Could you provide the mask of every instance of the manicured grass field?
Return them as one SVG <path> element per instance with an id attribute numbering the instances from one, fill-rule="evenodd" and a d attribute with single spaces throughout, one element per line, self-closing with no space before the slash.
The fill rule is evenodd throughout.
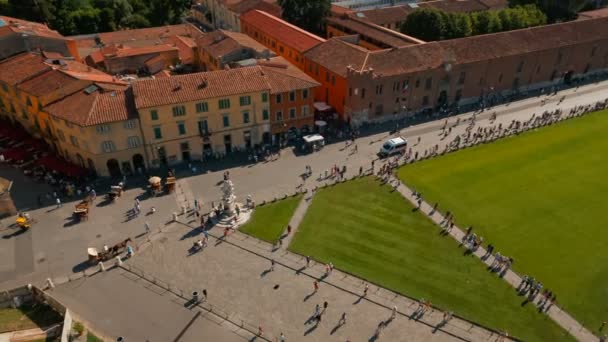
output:
<path id="1" fill-rule="evenodd" d="M 532 275 L 543 282 L 546 287 L 556 292 L 558 301 L 583 324 L 596 332 L 602 321 L 608 320 L 608 251 L 605 246 L 608 241 L 608 229 L 602 215 L 608 214 L 608 202 L 605 197 L 608 193 L 608 111 L 603 111 L 511 138 L 407 166 L 399 170 L 400 178 L 421 192 L 429 202 L 439 201 L 440 209 L 453 211 L 458 224 L 464 227 L 472 225 L 475 231 L 485 237 L 485 242 L 494 244 L 499 251 L 515 258 L 514 270 Z"/>
<path id="2" fill-rule="evenodd" d="M 256 207 L 252 217 L 249 222 L 244 225 L 238 230 L 268 242 L 275 243 L 285 230 L 293 214 L 302 198 L 301 194 L 294 197 L 291 197 L 261 206 Z"/>
<path id="3" fill-rule="evenodd" d="M 556 341 L 570 339 L 555 323 L 529 306 L 522 308 L 514 289 L 497 277 L 489 273 L 481 262 L 473 257 L 463 255 L 464 250 L 452 238 L 439 236 L 439 229 L 419 213 L 412 212 L 412 207 L 401 195 L 371 178 L 361 178 L 318 191 L 289 248 L 295 252 L 311 256 L 323 262 L 332 262 L 337 268 L 351 273 L 375 283 L 415 298 L 424 298 L 441 308 L 453 311 L 457 314 L 498 330 L 507 330 L 510 334 L 528 341 Z"/>

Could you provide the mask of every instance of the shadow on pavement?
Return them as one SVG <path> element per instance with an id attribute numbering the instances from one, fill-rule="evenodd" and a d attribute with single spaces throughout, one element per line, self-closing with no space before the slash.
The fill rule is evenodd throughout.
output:
<path id="1" fill-rule="evenodd" d="M 11 238 L 19 236 L 25 233 L 27 231 L 23 229 L 18 229 L 18 230 L 13 232 L 13 233 L 5 235 L 1 238 L 6 239 L 11 239 Z"/>
<path id="2" fill-rule="evenodd" d="M 76 265 L 72 268 L 72 272 L 75 273 L 79 273 L 84 271 L 93 265 L 87 260 Z"/>

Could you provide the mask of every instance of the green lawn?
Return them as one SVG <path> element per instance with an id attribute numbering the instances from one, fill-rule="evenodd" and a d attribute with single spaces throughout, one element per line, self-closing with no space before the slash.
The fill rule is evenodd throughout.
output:
<path id="1" fill-rule="evenodd" d="M 463 256 L 463 250 L 452 238 L 439 236 L 439 229 L 421 214 L 412 212 L 412 206 L 399 194 L 371 178 L 362 178 L 321 190 L 316 194 L 310 207 L 290 246 L 290 250 L 300 254 L 309 255 L 323 262 L 332 262 L 338 268 L 415 298 L 425 298 L 440 308 L 452 310 L 459 315 L 499 330 L 507 330 L 510 334 L 528 341 L 557 341 L 570 339 L 555 323 L 529 306 L 520 307 L 522 300 L 506 282 L 489 273 L 480 261 L 471 256 Z"/>
<path id="2" fill-rule="evenodd" d="M 253 215 L 249 222 L 244 225 L 238 230 L 268 242 L 275 243 L 286 229 L 292 216 L 301 200 L 303 195 L 298 195 L 293 197 L 289 197 L 283 200 L 279 200 L 273 203 L 269 203 L 255 208 Z"/>
<path id="3" fill-rule="evenodd" d="M 90 332 L 88 332 L 87 335 L 87 342 L 102 342 L 104 341 L 92 333 Z"/>
<path id="4" fill-rule="evenodd" d="M 518 136 L 403 167 L 398 174 L 406 183 L 415 187 L 430 203 L 438 201 L 441 209 L 454 211 L 457 223 L 463 226 L 473 225 L 474 229 L 505 254 L 515 258 L 514 270 L 533 275 L 557 294 L 558 301 L 582 323 L 595 331 L 603 321 L 608 319 L 608 251 L 604 248 L 608 238 L 608 230 L 602 215 L 608 212 L 608 201 L 604 197 L 608 192 L 608 111 L 603 111 Z"/>
<path id="5" fill-rule="evenodd" d="M 31 306 L 25 305 L 17 309 L 7 308 L 0 309 L 0 333 L 14 331 L 30 329 L 38 327 L 42 327 L 43 328 L 62 321 L 63 319 L 59 314 L 47 306 L 41 305 Z"/>

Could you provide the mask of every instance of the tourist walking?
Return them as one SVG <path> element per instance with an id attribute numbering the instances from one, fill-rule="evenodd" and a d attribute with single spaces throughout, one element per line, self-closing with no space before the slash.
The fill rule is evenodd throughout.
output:
<path id="1" fill-rule="evenodd" d="M 275 265 L 275 260 L 273 259 L 271 259 L 271 262 L 270 271 L 274 271 Z"/>
<path id="2" fill-rule="evenodd" d="M 396 304 L 395 306 L 393 306 L 392 310 L 391 317 L 390 319 L 392 320 L 396 318 L 397 310 Z"/>
<path id="3" fill-rule="evenodd" d="M 319 284 L 317 280 L 316 279 L 313 283 L 314 291 L 315 294 L 319 289 Z"/>
<path id="4" fill-rule="evenodd" d="M 145 222 L 144 227 L 145 225 L 145 230 L 146 234 L 149 234 L 151 230 L 150 225 L 148 222 Z"/>
<path id="5" fill-rule="evenodd" d="M 61 202 L 61 200 L 58 196 L 56 199 L 56 204 L 57 204 L 56 208 L 58 209 L 62 207 L 64 205 Z"/>
<path id="6" fill-rule="evenodd" d="M 369 289 L 369 285 L 366 283 L 364 288 L 363 297 L 367 296 L 368 291 Z"/>
<path id="7" fill-rule="evenodd" d="M 310 257 L 308 256 L 305 257 L 306 261 L 306 267 L 309 267 L 310 263 Z"/>
<path id="8" fill-rule="evenodd" d="M 345 324 L 346 324 L 346 312 L 343 312 L 338 322 L 338 325 L 341 326 Z"/>

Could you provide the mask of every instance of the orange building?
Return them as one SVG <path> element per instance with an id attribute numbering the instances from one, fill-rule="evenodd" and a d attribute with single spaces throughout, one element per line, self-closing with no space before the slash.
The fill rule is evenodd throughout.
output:
<path id="1" fill-rule="evenodd" d="M 283 58 L 277 57 L 270 60 L 259 60 L 257 64 L 261 66 L 270 87 L 270 131 L 273 137 L 273 142 L 277 142 L 285 138 L 285 134 L 289 132 L 311 132 L 314 127 L 314 91 L 320 84 L 300 70 L 286 62 Z"/>
<path id="2" fill-rule="evenodd" d="M 240 16 L 241 22 L 241 32 L 248 35 L 269 48 L 279 55 L 283 57 L 292 64 L 303 70 L 305 65 L 304 57 L 303 53 L 324 42 L 324 39 L 299 28 L 263 11 L 256 10 L 252 10 Z"/>
<path id="3" fill-rule="evenodd" d="M 348 43 L 338 38 L 334 38 L 321 45 L 315 47 L 306 52 L 305 72 L 322 85 L 315 90 L 315 99 L 320 102 L 316 104 L 316 110 L 323 110 L 326 105 L 331 106 L 340 116 L 340 120 L 347 121 L 351 120 L 344 115 L 348 84 L 346 77 L 346 66 L 343 61 L 348 61 L 352 67 L 358 67 L 364 65 L 370 51 L 362 47 Z"/>
<path id="4" fill-rule="evenodd" d="M 62 57 L 72 57 L 79 62 L 80 59 L 79 52 L 75 41 L 68 37 L 64 37 L 58 32 L 49 28 L 48 25 L 0 15 L 0 60 L 16 55 L 23 52 L 27 52 L 35 49 L 55 53 Z"/>

